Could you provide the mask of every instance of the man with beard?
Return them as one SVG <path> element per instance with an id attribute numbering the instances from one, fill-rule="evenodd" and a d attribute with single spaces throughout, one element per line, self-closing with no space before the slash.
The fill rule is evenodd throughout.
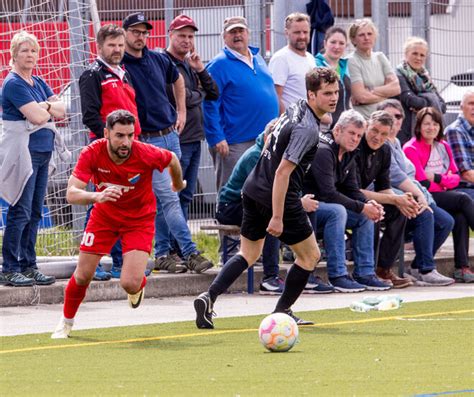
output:
<path id="1" fill-rule="evenodd" d="M 103 137 L 106 117 L 111 112 L 118 109 L 124 109 L 130 111 L 136 118 L 135 128 L 134 132 L 136 137 L 140 134 L 140 127 L 135 99 L 135 92 L 131 83 L 130 76 L 120 65 L 125 51 L 125 33 L 123 29 L 113 24 L 108 24 L 101 27 L 97 35 L 98 58 L 82 73 L 79 82 L 80 94 L 83 122 L 90 130 L 89 137 L 90 142 Z M 110 272 L 105 271 L 99 263 L 93 279 L 102 281 L 109 280 L 112 276 L 120 278 L 122 263 L 122 254 L 119 240 L 111 250 L 113 264 Z M 88 211 L 86 217 L 86 225 L 90 216 L 91 207 Z"/>
<path id="2" fill-rule="evenodd" d="M 306 97 L 305 76 L 307 72 L 316 66 L 315 59 L 306 49 L 310 40 L 310 23 L 309 16 L 302 13 L 296 12 L 287 16 L 285 20 L 285 33 L 287 37 L 288 45 L 274 53 L 269 63 L 269 69 L 272 75 L 279 100 L 279 107 L 280 113 L 283 113 L 287 107 L 298 100 Z"/>
<path id="3" fill-rule="evenodd" d="M 174 192 L 182 190 L 186 184 L 183 180 L 179 161 L 174 153 L 134 140 L 135 118 L 131 113 L 125 110 L 116 110 L 107 116 L 104 133 L 105 139 L 99 139 L 84 148 L 73 171 L 68 183 L 66 198 L 70 204 L 85 205 L 94 203 L 94 210 L 91 215 L 82 239 L 77 267 L 65 289 L 63 316 L 51 337 L 55 339 L 67 338 L 72 328 L 76 313 L 84 297 L 97 265 L 104 254 L 108 253 L 119 237 L 122 241 L 123 253 L 123 267 L 120 282 L 127 294 L 130 307 L 137 308 L 143 299 L 146 280 L 144 274 L 152 244 L 156 203 L 152 188 L 152 176 L 154 171 L 164 172 L 168 168 Z M 86 187 L 91 180 L 96 186 L 96 192 L 87 192 Z"/>
<path id="4" fill-rule="evenodd" d="M 130 74 L 135 88 L 141 128 L 140 140 L 158 147 L 172 151 L 180 158 L 181 152 L 179 137 L 185 126 L 186 118 L 185 86 L 183 77 L 179 72 L 176 66 L 164 52 L 151 50 L 146 45 L 148 37 L 153 26 L 142 12 L 128 15 L 122 23 L 125 30 L 125 52 L 123 63 Z M 170 189 L 170 177 L 167 172 L 155 172 L 153 178 L 153 187 L 157 200 L 155 246 L 155 268 L 162 271 L 175 272 L 184 272 L 188 269 L 197 273 L 201 273 L 213 267 L 213 263 L 202 255 L 197 249 L 181 207 L 178 194 Z M 179 246 L 184 262 L 176 255 L 172 254 L 171 235 L 175 238 Z M 172 85 L 175 97 L 176 109 L 169 100 L 166 89 L 168 84 Z"/>

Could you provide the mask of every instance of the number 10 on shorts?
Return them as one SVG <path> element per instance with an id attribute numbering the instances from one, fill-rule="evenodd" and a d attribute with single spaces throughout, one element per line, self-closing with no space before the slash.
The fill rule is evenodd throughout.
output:
<path id="1" fill-rule="evenodd" d="M 83 237 L 81 243 L 81 245 L 83 245 L 87 247 L 91 247 L 93 245 L 95 236 L 93 233 L 89 232 L 84 232 Z"/>

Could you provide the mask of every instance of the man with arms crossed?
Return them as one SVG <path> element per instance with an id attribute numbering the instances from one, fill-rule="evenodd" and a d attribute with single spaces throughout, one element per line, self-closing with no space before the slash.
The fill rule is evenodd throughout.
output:
<path id="1" fill-rule="evenodd" d="M 290 308 L 302 292 L 312 271 L 320 258 L 320 254 L 312 228 L 300 200 L 304 175 L 311 163 L 318 145 L 319 120 L 326 112 L 334 112 L 338 98 L 338 78 L 334 71 L 326 68 L 316 68 L 306 74 L 307 100 L 301 100 L 294 104 L 281 116 L 267 141 L 262 154 L 256 166 L 247 179 L 243 188 L 243 214 L 240 251 L 226 263 L 207 291 L 195 298 L 196 322 L 197 328 L 215 328 L 212 319 L 213 305 L 219 295 L 225 292 L 229 287 L 248 267 L 253 265 L 261 254 L 267 232 L 288 244 L 296 255 L 295 263 L 288 272 L 283 292 L 275 308 L 275 312 L 282 312 L 293 316 L 299 325 L 313 324 L 295 317 Z"/>
<path id="2" fill-rule="evenodd" d="M 128 294 L 129 305 L 133 308 L 137 308 L 143 299 L 146 280 L 144 273 L 152 246 L 156 203 L 152 188 L 152 176 L 155 169 L 162 172 L 168 167 L 172 182 L 171 186 L 174 191 L 181 191 L 187 184 L 183 181 L 179 161 L 174 153 L 134 140 L 135 117 L 127 110 L 116 110 L 107 116 L 106 125 L 104 132 L 105 139 L 96 140 L 82 151 L 68 183 L 66 197 L 69 203 L 80 205 L 95 204 L 81 243 L 78 265 L 65 289 L 63 314 L 57 327 L 51 337 L 54 339 L 67 338 L 72 328 L 75 316 L 101 257 L 109 252 L 115 242 L 120 238 L 122 242 L 123 264 L 120 281 L 121 285 Z M 92 180 L 97 188 L 95 192 L 85 191 L 87 184 Z"/>

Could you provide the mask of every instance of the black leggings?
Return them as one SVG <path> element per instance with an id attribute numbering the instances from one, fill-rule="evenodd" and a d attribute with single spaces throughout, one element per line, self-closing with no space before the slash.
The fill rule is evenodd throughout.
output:
<path id="1" fill-rule="evenodd" d="M 455 261 L 455 267 L 458 268 L 469 266 L 469 228 L 474 229 L 474 202 L 468 194 L 459 191 L 451 190 L 452 191 L 438 192 L 433 192 L 432 194 L 435 201 L 438 206 L 446 211 L 453 216 L 455 223 L 453 230 L 454 251 Z"/>

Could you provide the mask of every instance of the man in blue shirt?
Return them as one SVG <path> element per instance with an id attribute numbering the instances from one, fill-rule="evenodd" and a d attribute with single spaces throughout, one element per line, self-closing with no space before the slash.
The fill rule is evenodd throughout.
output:
<path id="1" fill-rule="evenodd" d="M 207 65 L 207 69 L 217 84 L 220 95 L 217 101 L 204 101 L 204 125 L 207 139 L 216 172 L 216 179 L 217 191 L 227 181 L 238 159 L 247 149 L 253 145 L 258 134 L 263 131 L 267 123 L 279 115 L 278 98 L 274 87 L 274 83 L 264 60 L 258 53 L 259 49 L 248 45 L 250 35 L 245 17 L 229 17 L 224 20 L 223 35 L 225 46 L 221 52 Z"/>
<path id="2" fill-rule="evenodd" d="M 153 26 L 148 22 L 144 14 L 140 13 L 135 13 L 126 17 L 122 23 L 126 33 L 126 50 L 123 62 L 130 75 L 135 88 L 139 119 L 142 131 L 140 137 L 141 141 L 172 151 L 180 158 L 181 154 L 179 135 L 183 130 L 186 120 L 185 87 L 183 78 L 179 73 L 177 68 L 165 53 L 149 50 L 146 46 L 146 41 Z M 153 187 L 157 200 L 157 210 L 155 226 L 155 264 L 157 269 L 172 272 L 183 272 L 188 269 L 200 274 L 213 266 L 212 262 L 202 256 L 197 250 L 196 245 L 192 240 L 190 231 L 182 211 L 178 194 L 171 189 L 169 172 L 154 172 L 153 179 Z M 176 239 L 185 260 L 184 265 L 178 257 L 170 254 L 171 247 L 170 232 Z M 172 84 L 176 101 L 176 110 L 169 101 L 166 90 L 166 84 Z"/>

